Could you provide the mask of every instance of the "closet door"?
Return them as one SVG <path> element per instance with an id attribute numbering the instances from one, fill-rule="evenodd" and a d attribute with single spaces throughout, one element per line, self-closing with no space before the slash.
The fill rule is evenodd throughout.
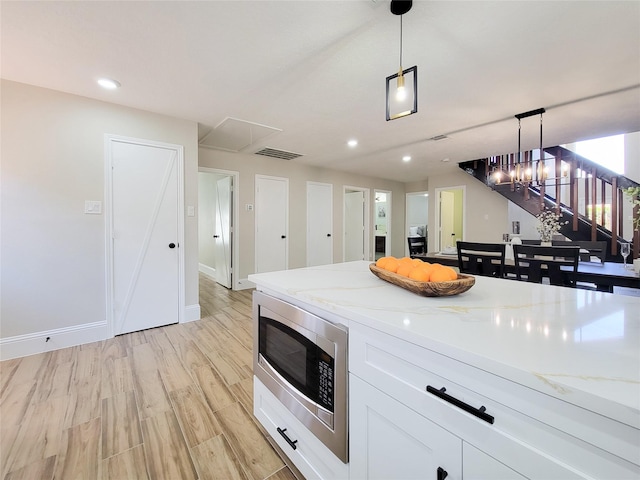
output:
<path id="1" fill-rule="evenodd" d="M 333 263 L 333 188 L 332 184 L 319 183 L 315 182 L 307 182 L 307 266 L 323 265 Z"/>

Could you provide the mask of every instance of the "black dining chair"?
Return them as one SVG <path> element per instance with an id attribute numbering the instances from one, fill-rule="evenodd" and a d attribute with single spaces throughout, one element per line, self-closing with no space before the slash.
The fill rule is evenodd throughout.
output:
<path id="1" fill-rule="evenodd" d="M 566 286 L 575 288 L 580 250 L 579 246 L 554 246 L 520 245 L 513 245 L 516 276 L 517 280 L 543 284 L 545 277 L 550 285 Z"/>
<path id="2" fill-rule="evenodd" d="M 483 276 L 489 276 L 503 278 L 505 274 L 505 257 L 506 245 L 503 243 L 487 243 L 469 242 L 457 241 L 458 265 L 461 273 L 468 273 Z"/>
<path id="3" fill-rule="evenodd" d="M 427 246 L 426 248 L 427 242 L 426 237 L 407 237 L 409 250 L 409 255 L 422 254 L 427 254 Z"/>

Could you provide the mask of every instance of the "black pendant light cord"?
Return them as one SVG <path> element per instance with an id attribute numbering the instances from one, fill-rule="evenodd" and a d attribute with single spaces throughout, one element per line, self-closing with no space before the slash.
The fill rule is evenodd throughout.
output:
<path id="1" fill-rule="evenodd" d="M 518 118 L 518 163 L 520 164 L 522 160 L 521 143 L 521 119 Z"/>
<path id="2" fill-rule="evenodd" d="M 402 18 L 403 20 L 403 15 L 400 15 L 400 70 L 402 70 L 402 59 L 403 41 L 403 25 Z"/>

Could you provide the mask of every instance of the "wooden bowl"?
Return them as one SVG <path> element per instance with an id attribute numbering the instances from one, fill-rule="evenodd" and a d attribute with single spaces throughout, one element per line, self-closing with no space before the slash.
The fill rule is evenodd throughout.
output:
<path id="1" fill-rule="evenodd" d="M 458 273 L 458 279 L 444 282 L 426 282 L 414 280 L 380 268 L 375 265 L 375 263 L 371 263 L 369 267 L 372 273 L 381 279 L 422 296 L 430 297 L 449 296 L 460 294 L 470 289 L 475 283 L 475 277 L 468 275 Z"/>

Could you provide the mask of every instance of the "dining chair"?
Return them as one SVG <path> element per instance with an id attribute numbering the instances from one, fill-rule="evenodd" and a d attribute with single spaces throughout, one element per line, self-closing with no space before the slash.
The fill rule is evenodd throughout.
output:
<path id="1" fill-rule="evenodd" d="M 545 277 L 551 285 L 566 286 L 575 288 L 580 250 L 579 246 L 549 246 L 527 245 L 513 245 L 514 251 L 515 270 L 517 280 L 538 283 L 542 283 Z"/>
<path id="2" fill-rule="evenodd" d="M 457 241 L 458 264 L 460 272 L 501 278 L 505 277 L 505 259 L 506 245 L 503 243 L 487 243 L 469 242 Z"/>
<path id="3" fill-rule="evenodd" d="M 426 237 L 407 237 L 408 241 L 409 251 L 409 255 L 420 254 L 427 254 L 427 242 Z"/>

